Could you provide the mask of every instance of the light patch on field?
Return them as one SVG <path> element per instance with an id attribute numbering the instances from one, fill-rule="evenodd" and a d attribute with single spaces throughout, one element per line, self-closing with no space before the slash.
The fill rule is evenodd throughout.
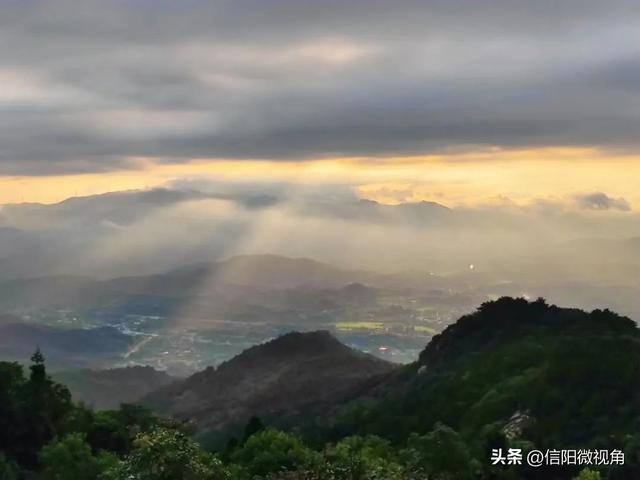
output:
<path id="1" fill-rule="evenodd" d="M 435 329 L 431 327 L 425 326 L 415 326 L 414 329 L 416 332 L 425 333 L 432 335 L 434 335 L 438 333 L 439 332 Z"/>
<path id="2" fill-rule="evenodd" d="M 355 321 L 357 322 L 340 322 L 335 325 L 336 329 L 341 331 L 362 330 L 381 330 L 384 328 L 384 324 L 380 322 Z"/>

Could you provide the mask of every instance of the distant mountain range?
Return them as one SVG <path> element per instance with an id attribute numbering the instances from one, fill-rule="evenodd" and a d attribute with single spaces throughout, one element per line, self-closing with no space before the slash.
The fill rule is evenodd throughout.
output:
<path id="1" fill-rule="evenodd" d="M 327 264 L 306 258 L 292 258 L 275 255 L 240 255 L 218 262 L 204 263 L 182 267 L 162 274 L 119 278 L 104 282 L 105 285 L 124 291 L 134 293 L 163 293 L 172 289 L 178 292 L 186 286 L 206 287 L 224 285 L 232 285 L 250 287 L 261 289 L 281 289 L 302 286 L 326 288 L 340 286 L 357 281 L 363 281 L 380 275 L 371 272 L 343 270 Z"/>
<path id="2" fill-rule="evenodd" d="M 154 275 L 122 277 L 109 280 L 96 280 L 83 277 L 48 277 L 0 281 L 0 311 L 21 312 L 42 309 L 85 311 L 91 312 L 94 319 L 103 314 L 115 317 L 127 314 L 169 316 L 176 312 L 184 313 L 184 307 L 188 306 L 203 318 L 218 316 L 227 311 L 231 317 L 239 304 L 277 304 L 284 305 L 317 302 L 321 296 L 336 304 L 375 299 L 375 291 L 362 284 L 394 282 L 383 275 L 369 272 L 343 270 L 311 259 L 282 257 L 274 255 L 236 256 L 220 262 L 197 264 Z"/>
<path id="3" fill-rule="evenodd" d="M 157 188 L 149 190 L 123 191 L 83 197 L 76 197 L 54 204 L 23 203 L 0 206 L 0 278 L 22 278 L 43 275 L 95 275 L 105 278 L 127 275 L 148 274 L 210 259 L 221 259 L 231 251 L 235 251 L 244 234 L 246 221 L 254 222 L 261 209 L 284 206 L 288 201 L 276 193 L 234 192 L 209 192 Z M 423 227 L 466 223 L 457 212 L 434 202 L 422 202 L 392 206 L 354 197 L 329 200 L 304 200 L 287 207 L 292 218 L 312 217 L 324 222 L 349 220 L 363 223 Z M 164 227 L 171 221 L 176 228 L 169 231 Z M 108 250 L 112 255 L 103 255 Z"/>
<path id="4" fill-rule="evenodd" d="M 0 311 L 12 312 L 6 338 L 21 339 L 17 342 L 0 343 L 0 351 L 7 358 L 26 360 L 38 344 L 55 369 L 74 368 L 100 368 L 122 365 L 123 356 L 147 335 L 158 335 L 160 342 L 151 342 L 153 350 L 144 351 L 145 358 L 132 359 L 134 364 L 161 365 L 150 360 L 150 355 L 161 355 L 166 351 L 175 352 L 176 344 L 169 348 L 160 347 L 162 341 L 172 335 L 181 335 L 189 329 L 205 333 L 197 347 L 204 349 L 211 330 L 224 324 L 228 332 L 254 325 L 264 326 L 255 341 L 259 341 L 287 331 L 330 328 L 342 318 L 361 314 L 370 318 L 378 309 L 379 288 L 370 284 L 394 285 L 398 278 L 369 272 L 345 270 L 306 258 L 291 258 L 272 255 L 235 256 L 220 262 L 197 264 L 154 275 L 122 277 L 109 280 L 97 280 L 84 277 L 64 276 L 0 281 Z M 197 368 L 229 358 L 247 345 L 240 347 L 215 359 L 203 359 Z M 180 375 L 194 372 L 191 368 L 171 371 Z M 97 348 L 86 348 L 97 341 L 103 342 Z M 439 282 L 435 276 L 424 281 Z M 172 330 L 179 323 L 181 331 Z"/>
<path id="5" fill-rule="evenodd" d="M 216 193 L 193 190 L 179 190 L 164 188 L 155 188 L 147 190 L 136 190 L 112 192 L 81 197 L 73 197 L 54 204 L 27 203 L 9 204 L 3 206 L 4 219 L 11 223 L 27 227 L 35 218 L 46 224 L 62 221 L 75 226 L 86 225 L 102 225 L 106 221 L 119 225 L 128 225 L 156 210 L 189 202 L 205 200 L 223 200 L 250 209 L 268 208 L 286 200 L 273 194 L 244 192 L 240 193 Z M 436 202 L 424 201 L 387 205 L 371 200 L 354 198 L 329 201 L 318 199 L 302 202 L 308 214 L 363 220 L 384 221 L 390 223 L 426 223 L 452 221 L 456 218 L 456 211 Z"/>

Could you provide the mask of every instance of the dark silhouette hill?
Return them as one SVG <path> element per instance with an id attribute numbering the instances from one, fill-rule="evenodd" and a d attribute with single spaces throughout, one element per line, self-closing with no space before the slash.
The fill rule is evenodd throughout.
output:
<path id="1" fill-rule="evenodd" d="M 339 401 L 341 397 L 369 378 L 391 371 L 395 365 L 346 347 L 325 330 L 306 333 L 289 333 L 263 344 L 252 347 L 216 368 L 210 367 L 185 379 L 153 392 L 144 399 L 145 403 L 166 414 L 195 422 L 200 428 L 213 429 L 222 429 L 243 423 L 252 416 L 258 416 L 272 422 L 284 422 L 286 418 L 294 418 L 325 409 Z"/>

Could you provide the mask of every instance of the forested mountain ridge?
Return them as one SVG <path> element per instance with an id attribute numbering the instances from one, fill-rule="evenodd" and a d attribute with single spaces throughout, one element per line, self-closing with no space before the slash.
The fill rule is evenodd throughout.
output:
<path id="1" fill-rule="evenodd" d="M 550 306 L 542 300 L 504 298 L 486 303 L 433 339 L 414 364 L 401 367 L 369 363 L 381 361 L 355 353 L 325 332 L 293 333 L 252 348 L 215 370 L 206 370 L 162 390 L 162 410 L 177 408 L 196 391 L 200 400 L 219 399 L 200 410 L 214 420 L 206 426 L 222 425 L 226 418 L 210 406 L 241 407 L 233 421 L 246 421 L 244 431 L 216 453 L 206 452 L 189 438 L 189 425 L 153 415 L 141 407 L 123 406 L 117 411 L 96 412 L 71 403 L 67 389 L 48 378 L 41 354 L 36 353 L 26 379 L 19 364 L 0 363 L 0 451 L 0 478 L 6 479 L 85 480 L 256 480 L 454 480 L 571 479 L 635 479 L 640 477 L 640 332 L 633 321 L 606 310 L 587 312 Z M 574 465 L 533 468 L 523 465 L 491 465 L 490 454 L 493 449 L 591 449 L 624 451 L 625 465 Z M 382 370 L 352 384 L 358 369 L 347 368 L 349 384 L 338 396 L 324 397 L 320 410 L 303 401 L 292 408 L 286 432 L 273 429 L 271 405 L 282 408 L 281 398 L 318 393 L 335 372 L 331 358 L 340 363 L 366 361 L 368 372 Z M 253 383 L 253 403 L 233 403 L 240 399 L 238 383 L 246 390 Z M 254 394 L 261 391 L 260 381 L 266 381 L 266 392 L 280 395 Z M 295 380 L 300 368 L 306 373 L 302 384 Z M 266 412 L 262 419 L 246 417 Z M 263 378 L 273 371 L 277 380 Z M 262 411 L 252 410 L 246 406 L 262 406 Z"/>
<path id="2" fill-rule="evenodd" d="M 505 443 L 520 444 L 539 449 L 584 448 L 635 449 L 640 439 L 637 433 L 640 422 L 640 331 L 632 320 L 606 310 L 587 312 L 547 305 L 542 299 L 533 302 L 506 297 L 484 304 L 474 313 L 463 317 L 431 340 L 416 362 L 383 379 L 372 387 L 369 394 L 379 399 L 376 403 L 356 400 L 342 407 L 325 440 L 356 434 L 376 434 L 401 444 L 412 434 L 426 434 L 440 422 L 457 430 L 479 460 L 485 460 L 487 446 L 498 438 Z"/>
<path id="3" fill-rule="evenodd" d="M 369 378 L 388 372 L 394 368 L 393 364 L 345 346 L 325 330 L 305 333 L 291 332 L 269 342 L 249 348 L 237 356 L 215 368 L 211 367 L 184 380 L 169 385 L 149 394 L 143 401 L 161 412 L 194 422 L 201 428 L 224 429 L 238 423 L 242 425 L 252 416 L 259 416 L 273 423 L 282 423 L 287 417 L 295 418 L 326 410 L 341 399 L 343 395 L 360 385 Z"/>

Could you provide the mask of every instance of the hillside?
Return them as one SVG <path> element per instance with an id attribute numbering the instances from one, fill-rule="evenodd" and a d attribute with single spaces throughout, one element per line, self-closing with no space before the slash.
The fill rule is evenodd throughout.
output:
<path id="1" fill-rule="evenodd" d="M 541 449 L 566 448 L 631 448 L 638 439 L 637 428 L 640 414 L 640 331 L 633 321 L 606 310 L 587 312 L 547 305 L 542 299 L 534 302 L 506 297 L 483 305 L 474 313 L 463 317 L 433 338 L 414 364 L 404 367 L 371 386 L 365 400 L 356 398 L 339 409 L 338 419 L 330 425 L 324 438 L 336 439 L 351 434 L 377 434 L 401 444 L 413 433 L 425 434 L 440 422 L 458 430 L 481 461 L 487 445 L 499 438 Z M 378 399 L 372 405 L 371 397 Z"/>
<path id="2" fill-rule="evenodd" d="M 170 383 L 176 379 L 164 372 L 156 370 L 150 367 L 137 366 L 131 367 L 102 370 L 83 369 L 62 371 L 53 374 L 53 379 L 67 386 L 71 393 L 74 401 L 83 403 L 99 410 L 116 409 L 121 403 L 135 403 L 147 394 Z"/>
<path id="3" fill-rule="evenodd" d="M 327 407 L 340 399 L 344 394 L 371 377 L 388 372 L 394 368 L 392 364 L 346 347 L 324 330 L 306 333 L 289 333 L 264 344 L 252 347 L 216 368 L 211 367 L 184 380 L 160 389 L 146 397 L 144 401 L 159 411 L 182 419 L 194 421 L 201 429 L 222 429 L 243 424 L 252 416 L 256 415 L 271 422 L 280 422 Z"/>
<path id="4" fill-rule="evenodd" d="M 212 457 L 184 435 L 185 426 L 134 405 L 124 405 L 119 410 L 95 412 L 72 404 L 66 388 L 49 380 L 42 357 L 34 354 L 27 375 L 19 364 L 0 362 L 4 401 L 0 403 L 0 452 L 0 478 L 17 478 L 13 472 L 54 471 L 62 466 L 81 473 L 50 478 L 84 478 L 85 464 L 76 464 L 76 454 L 96 471 L 118 474 L 99 478 L 131 478 L 131 472 L 156 472 L 157 465 L 175 459 L 177 472 L 193 460 L 229 472 L 203 477 L 176 474 L 166 477 L 247 480 L 254 478 L 316 478 L 320 480 L 368 479 L 375 480 L 441 479 L 482 480 L 606 478 L 612 480 L 637 479 L 640 471 L 640 388 L 640 331 L 631 320 L 606 310 L 587 312 L 507 297 L 483 304 L 476 312 L 462 317 L 430 342 L 414 364 L 398 367 L 346 347 L 327 332 L 290 333 L 248 349 L 227 362 L 165 386 L 145 396 L 144 402 L 162 413 L 195 423 L 205 447 L 217 450 L 221 456 Z M 558 466 L 494 465 L 491 461 L 491 450 L 512 448 L 524 452 L 575 449 L 624 452 L 624 465 L 588 464 Z M 133 391 L 149 378 L 169 380 L 151 369 L 136 368 L 103 372 L 78 372 L 80 382 L 95 383 L 97 395 L 103 387 Z M 102 449 L 114 454 L 110 459 L 100 457 Z M 72 390 L 78 377 L 66 376 Z"/>
<path id="5" fill-rule="evenodd" d="M 41 349 L 46 356 L 50 365 L 63 368 L 93 365 L 115 360 L 131 345 L 132 337 L 123 334 L 113 327 L 102 327 L 90 329 L 66 329 L 21 322 L 18 318 L 3 315 L 0 319 L 0 358 L 22 361 L 30 356 L 37 348 Z"/>
<path id="6" fill-rule="evenodd" d="M 219 296 L 221 302 L 240 298 L 266 290 L 292 289 L 301 287 L 312 288 L 339 288 L 356 282 L 369 283 L 374 280 L 380 280 L 383 276 L 370 272 L 348 271 L 306 258 L 292 258 L 274 255 L 243 255 L 216 262 L 194 264 L 157 274 L 119 277 L 107 280 L 97 280 L 84 277 L 58 276 L 4 280 L 0 284 L 0 307 L 4 311 L 24 309 L 25 305 L 42 308 L 82 308 L 99 309 L 108 306 L 112 309 L 119 308 L 136 313 L 152 315 L 169 313 L 177 309 L 185 302 L 191 303 L 194 298 L 205 294 Z"/>

